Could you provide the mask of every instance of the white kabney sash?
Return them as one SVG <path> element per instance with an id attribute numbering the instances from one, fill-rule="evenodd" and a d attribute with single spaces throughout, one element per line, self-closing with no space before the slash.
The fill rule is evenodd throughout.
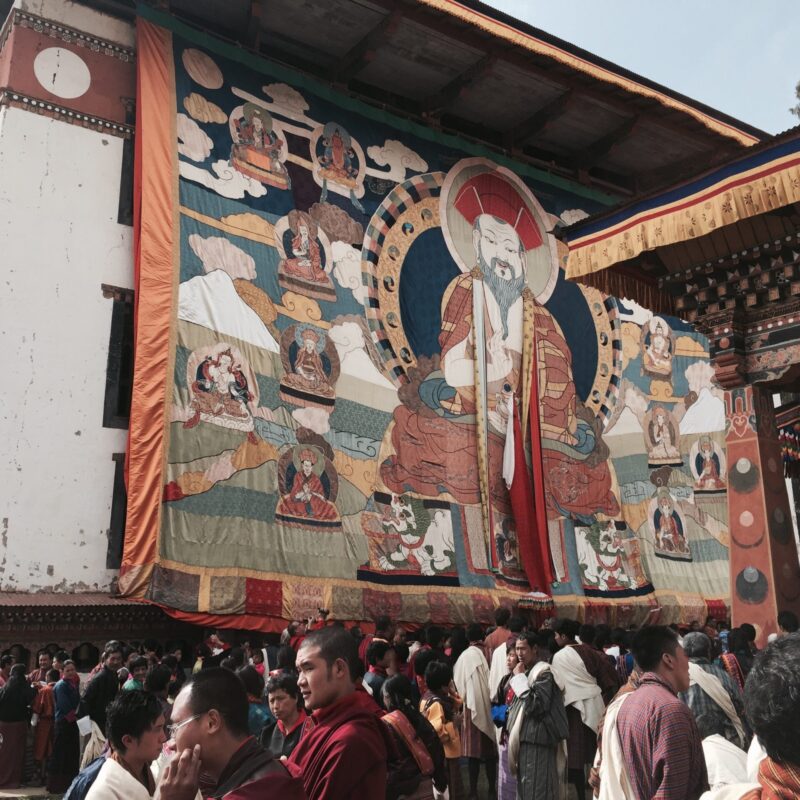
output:
<path id="1" fill-rule="evenodd" d="M 699 686 L 722 710 L 732 723 L 740 740 L 741 746 L 745 747 L 746 739 L 742 723 L 734 707 L 729 694 L 718 677 L 704 670 L 701 665 L 689 661 L 689 670 L 690 684 Z"/>
<path id="2" fill-rule="evenodd" d="M 580 713 L 583 723 L 597 734 L 599 722 L 605 710 L 605 706 L 600 688 L 595 680 L 589 673 L 582 659 L 573 647 L 567 646 L 555 654 L 553 658 L 553 671 L 558 684 L 563 687 L 565 706 L 573 705 Z"/>
<path id="3" fill-rule="evenodd" d="M 491 704 L 489 694 L 489 671 L 487 662 L 482 649 L 475 646 L 470 646 L 461 654 L 456 663 L 453 676 L 456 687 L 462 698 L 465 707 L 470 710 L 472 724 L 492 740 L 495 736 L 495 727 L 492 721 L 491 712 Z"/>
<path id="4" fill-rule="evenodd" d="M 596 754 L 594 765 L 598 769 L 600 778 L 600 790 L 597 800 L 636 800 L 636 796 L 631 785 L 624 761 L 619 734 L 617 728 L 617 719 L 620 708 L 633 692 L 629 692 L 616 698 L 607 708 L 603 728 L 600 751 Z"/>

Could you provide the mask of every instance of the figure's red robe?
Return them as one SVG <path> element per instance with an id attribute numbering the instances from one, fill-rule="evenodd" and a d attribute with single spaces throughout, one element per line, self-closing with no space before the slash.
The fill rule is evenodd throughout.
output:
<path id="1" fill-rule="evenodd" d="M 309 800 L 374 800 L 384 797 L 386 789 L 387 761 L 393 747 L 388 731 L 375 713 L 375 703 L 365 691 L 355 691 L 331 706 L 314 712 L 312 718 L 316 726 L 306 733 L 290 756 L 287 766 L 292 774 L 301 777 Z"/>
<path id="2" fill-rule="evenodd" d="M 308 477 L 302 472 L 297 472 L 294 478 L 290 493 L 282 499 L 278 508 L 278 513 L 299 517 L 306 517 L 318 520 L 334 520 L 338 517 L 335 507 L 328 501 L 324 499 L 325 490 L 318 476 L 312 472 Z M 295 499 L 297 495 L 303 492 L 306 485 L 312 494 L 311 498 L 307 501 Z"/>

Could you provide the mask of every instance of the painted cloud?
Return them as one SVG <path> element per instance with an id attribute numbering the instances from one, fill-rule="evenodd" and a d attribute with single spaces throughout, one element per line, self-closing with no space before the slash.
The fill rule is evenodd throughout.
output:
<path id="1" fill-rule="evenodd" d="M 228 240 L 222 237 L 213 236 L 205 238 L 197 234 L 191 234 L 188 238 L 188 242 L 192 250 L 202 262 L 206 273 L 219 269 L 223 270 L 234 280 L 240 278 L 247 280 L 252 280 L 256 278 L 255 262 L 251 256 Z"/>
<path id="2" fill-rule="evenodd" d="M 388 173 L 369 169 L 370 173 L 387 180 L 393 180 L 399 182 L 405 180 L 407 171 L 424 172 L 429 168 L 427 162 L 415 152 L 399 141 L 391 139 L 387 139 L 382 146 L 370 146 L 367 150 L 368 155 L 377 165 L 389 167 Z"/>
<path id="3" fill-rule="evenodd" d="M 356 301 L 363 305 L 366 295 L 366 290 L 363 284 L 361 269 L 361 255 L 359 250 L 341 241 L 334 241 L 331 246 L 334 266 L 333 275 L 340 286 L 351 291 Z"/>
<path id="4" fill-rule="evenodd" d="M 185 114 L 181 113 L 177 115 L 177 123 L 178 153 L 194 161 L 203 161 L 210 155 L 213 145 L 211 138 L 205 133 L 195 121 Z"/>
<path id="5" fill-rule="evenodd" d="M 223 196 L 232 199 L 241 199 L 248 193 L 254 197 L 261 197 L 267 193 L 266 188 L 259 182 L 235 170 L 226 160 L 221 159 L 210 165 L 213 173 L 183 161 L 179 162 L 180 175 L 185 178 L 201 184 Z"/>

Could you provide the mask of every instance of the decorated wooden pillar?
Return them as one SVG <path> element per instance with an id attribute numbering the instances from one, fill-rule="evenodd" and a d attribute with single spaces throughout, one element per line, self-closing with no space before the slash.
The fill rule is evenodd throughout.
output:
<path id="1" fill-rule="evenodd" d="M 800 613 L 800 568 L 791 519 L 792 514 L 785 483 L 771 394 L 757 385 L 745 385 L 726 391 L 728 499 L 730 537 L 730 567 L 733 626 L 748 622 L 756 627 L 759 647 L 765 644 L 769 634 L 777 631 L 777 613 L 785 608 Z"/>

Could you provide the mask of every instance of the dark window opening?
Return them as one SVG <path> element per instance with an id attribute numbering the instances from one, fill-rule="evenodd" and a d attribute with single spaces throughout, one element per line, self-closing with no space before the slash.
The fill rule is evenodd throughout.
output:
<path id="1" fill-rule="evenodd" d="M 123 147 L 118 208 L 118 224 L 133 226 L 134 188 L 134 136 L 132 132 L 123 142 Z M 135 102 L 129 98 L 125 98 L 125 123 L 131 126 L 135 124 Z"/>
<path id="2" fill-rule="evenodd" d="M 115 469 L 112 500 L 110 524 L 108 532 L 108 544 L 106 560 L 106 568 L 111 569 L 120 569 L 123 551 L 127 506 L 127 495 L 124 476 L 125 453 L 116 453 L 111 457 L 115 463 Z"/>
<path id="3" fill-rule="evenodd" d="M 113 428 L 127 428 L 129 423 L 133 377 L 134 343 L 134 290 L 123 289 L 102 285 L 104 296 L 113 298 L 113 308 L 109 344 L 103 419 L 103 426 Z"/>

